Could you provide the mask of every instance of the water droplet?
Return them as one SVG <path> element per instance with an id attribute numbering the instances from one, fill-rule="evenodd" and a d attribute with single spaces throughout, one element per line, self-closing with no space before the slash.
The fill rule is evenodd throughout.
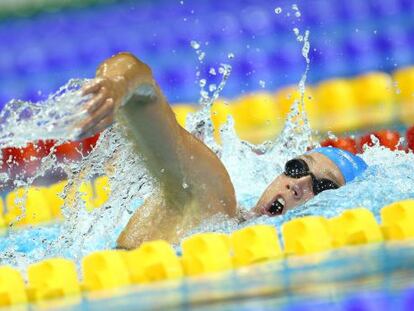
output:
<path id="1" fill-rule="evenodd" d="M 200 52 L 198 56 L 198 58 L 200 62 L 204 59 L 205 55 L 205 52 Z"/>
<path id="2" fill-rule="evenodd" d="M 293 31 L 296 36 L 299 36 L 300 33 L 298 28 L 296 27 L 292 29 L 294 30 Z"/>
<path id="3" fill-rule="evenodd" d="M 332 131 L 328 131 L 327 135 L 329 139 L 336 139 L 337 137 Z"/>
<path id="4" fill-rule="evenodd" d="M 183 189 L 187 189 L 189 187 L 187 183 L 185 182 L 183 182 L 182 185 Z"/>
<path id="5" fill-rule="evenodd" d="M 395 88 L 395 92 L 398 96 L 401 92 L 399 86 L 397 82 L 393 82 L 394 90 Z"/>
<path id="6" fill-rule="evenodd" d="M 227 57 L 229 58 L 227 59 L 233 59 L 235 57 L 234 53 L 228 53 Z"/>
<path id="7" fill-rule="evenodd" d="M 300 12 L 298 7 L 297 4 L 293 4 L 292 7 L 292 8 L 295 12 L 295 15 L 298 19 L 301 15 L 301 12 Z"/>
<path id="8" fill-rule="evenodd" d="M 263 80 L 260 80 L 259 83 L 262 88 L 265 88 L 266 84 L 267 83 Z"/>
<path id="9" fill-rule="evenodd" d="M 282 12 L 282 8 L 280 7 L 276 7 L 278 8 L 275 8 L 274 12 L 277 14 L 280 14 Z"/>
<path id="10" fill-rule="evenodd" d="M 210 92 L 214 92 L 217 88 L 216 84 L 212 84 L 210 85 L 209 86 L 209 90 Z"/>
<path id="11" fill-rule="evenodd" d="M 200 87 L 205 87 L 206 83 L 206 79 L 200 79 L 199 83 Z"/>
<path id="12" fill-rule="evenodd" d="M 203 90 L 201 91 L 200 92 L 201 97 L 205 99 L 209 99 L 209 95 L 207 91 Z"/>
<path id="13" fill-rule="evenodd" d="M 217 74 L 215 68 L 210 68 L 209 73 L 212 75 L 216 75 Z"/>
<path id="14" fill-rule="evenodd" d="M 197 41 L 193 40 L 190 42 L 192 48 L 196 49 L 196 50 L 200 48 L 200 45 Z"/>

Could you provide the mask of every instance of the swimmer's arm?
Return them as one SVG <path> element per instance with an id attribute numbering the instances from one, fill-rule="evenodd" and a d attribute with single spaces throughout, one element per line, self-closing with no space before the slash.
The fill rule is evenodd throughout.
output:
<path id="1" fill-rule="evenodd" d="M 139 84 L 127 101 L 119 111 L 120 122 L 126 124 L 132 139 L 136 144 L 136 152 L 143 156 L 147 168 L 151 174 L 160 184 L 168 206 L 182 208 L 193 200 L 199 201 L 195 204 L 209 204 L 205 201 L 200 202 L 208 196 L 210 200 L 212 213 L 219 211 L 235 216 L 235 208 L 234 190 L 227 172 L 221 162 L 213 152 L 200 141 L 190 134 L 178 124 L 173 111 L 155 82 L 144 82 Z"/>
<path id="2" fill-rule="evenodd" d="M 107 60 L 98 67 L 96 81 L 84 89 L 84 93 L 94 95 L 87 106 L 92 117 L 81 125 L 84 134 L 92 134 L 103 129 L 111 124 L 115 115 L 114 111 L 119 109 L 117 115 L 129 128 L 138 153 L 144 158 L 147 168 L 152 176 L 158 181 L 165 196 L 169 206 L 177 206 L 185 204 L 189 200 L 198 199 L 202 197 L 210 197 L 213 205 L 218 202 L 223 202 L 217 209 L 233 216 L 236 210 L 236 204 L 234 190 L 228 174 L 223 165 L 216 155 L 200 141 L 187 132 L 177 123 L 174 113 L 153 78 L 151 69 L 132 55 L 128 53 L 122 53 Z"/>

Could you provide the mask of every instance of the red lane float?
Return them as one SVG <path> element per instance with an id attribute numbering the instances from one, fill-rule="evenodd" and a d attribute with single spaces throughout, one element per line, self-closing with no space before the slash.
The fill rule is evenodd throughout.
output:
<path id="1" fill-rule="evenodd" d="M 409 150 L 414 151 L 414 126 L 411 126 L 411 127 L 407 129 L 406 134 L 407 148 L 408 146 Z"/>
<path id="2" fill-rule="evenodd" d="M 17 174 L 19 171 L 23 170 L 30 174 L 34 173 L 39 165 L 41 159 L 38 155 L 35 147 L 31 142 L 24 147 L 21 148 L 11 147 L 4 148 L 2 151 L 2 170 L 8 172 L 13 175 Z"/>
<path id="3" fill-rule="evenodd" d="M 82 156 L 85 156 L 89 154 L 95 146 L 100 134 L 98 134 L 80 141 L 72 141 L 66 142 L 60 145 L 56 145 L 56 140 L 43 140 L 33 143 L 29 143 L 24 147 L 7 147 L 2 149 L 2 163 L 1 168 L 3 172 L 7 172 L 11 175 L 14 176 L 19 173 L 23 173 L 28 176 L 33 175 L 40 165 L 41 159 L 47 156 L 51 153 L 55 155 L 58 161 L 68 160 L 73 161 L 80 160 Z"/>
<path id="4" fill-rule="evenodd" d="M 398 131 L 386 130 L 380 130 L 362 136 L 357 139 L 354 139 L 350 137 L 344 137 L 333 139 L 327 139 L 321 142 L 321 146 L 330 146 L 342 149 L 350 152 L 355 154 L 360 153 L 364 151 L 364 145 L 372 147 L 374 144 L 372 140 L 372 135 L 378 139 L 380 145 L 393 150 L 406 150 L 404 146 L 399 146 L 400 135 Z M 407 130 L 407 141 L 408 147 L 412 150 L 414 150 L 414 126 Z"/>
<path id="5" fill-rule="evenodd" d="M 51 152 L 52 148 L 56 145 L 56 142 L 53 140 L 40 140 L 42 141 L 38 141 L 35 143 L 37 151 L 39 157 L 44 157 L 48 156 Z"/>
<path id="6" fill-rule="evenodd" d="M 89 154 L 93 149 L 96 145 L 97 142 L 99 138 L 99 134 L 98 134 L 91 137 L 87 138 L 82 141 L 82 152 L 83 156 L 85 156 Z"/>
<path id="7" fill-rule="evenodd" d="M 374 145 L 372 139 L 372 135 L 378 139 L 380 145 L 388 148 L 392 150 L 396 150 L 400 139 L 400 135 L 397 131 L 385 130 L 380 130 L 382 131 L 377 131 L 363 136 L 360 138 L 358 146 L 360 151 L 362 152 L 363 150 L 364 145 L 370 146 L 370 147 Z"/>

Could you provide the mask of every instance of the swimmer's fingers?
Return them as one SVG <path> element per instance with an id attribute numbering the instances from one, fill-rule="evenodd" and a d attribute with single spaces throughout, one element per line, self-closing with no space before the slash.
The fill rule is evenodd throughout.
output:
<path id="1" fill-rule="evenodd" d="M 111 125 L 112 125 L 113 121 L 113 117 L 111 116 L 107 116 L 92 127 L 89 128 L 81 133 L 78 137 L 78 139 L 84 139 L 92 136 L 104 130 Z"/>
<path id="2" fill-rule="evenodd" d="M 113 115 L 114 107 L 113 101 L 111 98 L 107 99 L 106 99 L 104 103 L 96 108 L 92 113 L 88 111 L 89 115 L 86 119 L 80 122 L 77 126 L 79 128 L 84 132 L 89 131 L 90 128 L 94 127 L 98 122 L 109 114 Z"/>
<path id="3" fill-rule="evenodd" d="M 102 87 L 99 92 L 99 93 L 95 95 L 92 99 L 88 101 L 85 105 L 87 112 L 92 115 L 93 114 L 103 105 L 105 104 L 105 102 L 108 98 L 107 99 L 108 95 L 107 90 L 105 87 Z"/>
<path id="4" fill-rule="evenodd" d="M 100 121 L 94 128 L 93 131 L 87 132 L 85 137 L 89 137 L 92 136 L 97 133 L 101 132 L 113 124 L 113 118 L 110 116 L 108 116 Z"/>
<path id="5" fill-rule="evenodd" d="M 105 100 L 105 101 L 100 107 L 91 114 L 91 118 L 92 118 L 97 121 L 95 122 L 97 123 L 101 120 L 105 118 L 109 115 L 113 117 L 113 114 L 115 109 L 114 102 L 112 98 L 109 98 Z"/>
<path id="6" fill-rule="evenodd" d="M 103 85 L 103 80 L 99 79 L 96 79 L 91 82 L 85 85 L 82 89 L 82 95 L 84 96 L 98 92 L 102 87 Z"/>
<path id="7" fill-rule="evenodd" d="M 81 133 L 78 138 L 85 138 L 93 135 L 102 130 L 100 125 L 98 130 L 98 126 L 102 120 L 106 120 L 111 122 L 106 126 L 109 126 L 113 121 L 114 103 L 112 99 L 106 99 L 103 105 L 102 105 L 84 121 L 77 126 L 81 129 Z"/>

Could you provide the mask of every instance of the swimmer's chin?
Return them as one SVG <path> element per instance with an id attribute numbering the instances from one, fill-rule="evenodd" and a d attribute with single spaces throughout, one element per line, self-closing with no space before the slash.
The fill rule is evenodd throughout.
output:
<path id="1" fill-rule="evenodd" d="M 260 214 L 258 214 L 254 208 L 252 210 L 246 211 L 242 209 L 239 209 L 239 212 L 237 218 L 238 222 L 241 223 L 255 219 L 260 217 L 264 215 Z"/>

